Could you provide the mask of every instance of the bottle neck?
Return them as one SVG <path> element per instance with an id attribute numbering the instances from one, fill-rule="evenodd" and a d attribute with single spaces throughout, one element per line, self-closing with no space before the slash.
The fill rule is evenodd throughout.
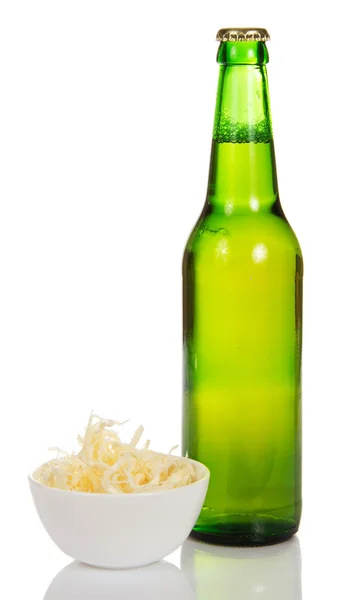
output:
<path id="1" fill-rule="evenodd" d="M 225 42 L 220 45 L 218 56 L 220 69 L 215 116 L 207 201 L 216 209 L 220 209 L 229 215 L 238 210 L 250 212 L 269 211 L 278 199 L 276 168 L 272 132 L 266 65 L 268 54 L 265 44 L 261 42 Z"/>

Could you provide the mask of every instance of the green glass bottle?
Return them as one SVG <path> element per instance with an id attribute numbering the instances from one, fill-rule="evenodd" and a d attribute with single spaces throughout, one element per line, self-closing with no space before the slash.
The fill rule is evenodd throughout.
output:
<path id="1" fill-rule="evenodd" d="M 183 263 L 184 362 L 183 453 L 206 464 L 211 472 L 209 491 L 193 535 L 203 540 L 223 544 L 247 546 L 272 544 L 289 539 L 298 529 L 301 512 L 301 347 L 303 262 L 299 244 L 281 208 L 278 191 L 266 68 L 268 53 L 265 42 L 270 38 L 265 30 L 228 29 L 219 31 L 217 39 L 221 42 L 218 53 L 220 68 L 207 196 L 203 211 L 186 245 Z"/>

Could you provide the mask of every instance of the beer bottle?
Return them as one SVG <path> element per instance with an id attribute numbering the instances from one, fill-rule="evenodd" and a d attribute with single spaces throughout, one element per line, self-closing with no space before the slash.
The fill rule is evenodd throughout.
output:
<path id="1" fill-rule="evenodd" d="M 207 196 L 202 213 L 188 240 L 183 258 L 184 373 L 183 453 L 206 464 L 211 472 L 210 486 L 203 509 L 193 531 L 195 537 L 209 542 L 244 546 L 265 545 L 287 540 L 298 530 L 301 512 L 301 366 L 302 288 L 303 263 L 299 243 L 284 214 L 279 200 L 266 66 L 268 55 L 266 44 L 270 37 L 265 29 L 222 29 L 216 36 L 220 43 L 217 58 L 220 65 Z"/>

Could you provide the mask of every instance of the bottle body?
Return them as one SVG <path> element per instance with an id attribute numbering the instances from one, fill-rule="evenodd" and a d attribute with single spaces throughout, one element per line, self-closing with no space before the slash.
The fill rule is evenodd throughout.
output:
<path id="1" fill-rule="evenodd" d="M 183 450 L 188 456 L 206 464 L 211 472 L 210 486 L 204 507 L 193 533 L 201 539 L 235 545 L 263 545 L 285 540 L 297 531 L 301 512 L 301 379 L 302 256 L 298 242 L 281 209 L 276 183 L 273 142 L 269 133 L 261 141 L 250 134 L 248 139 L 239 141 L 220 140 L 214 134 L 207 200 L 202 214 L 187 243 L 183 263 L 184 346 L 184 385 Z M 239 66 L 240 74 L 231 73 L 231 78 L 241 81 L 252 79 L 245 66 Z M 262 80 L 262 68 L 253 67 L 257 80 Z M 227 112 L 221 109 L 218 124 Z"/>

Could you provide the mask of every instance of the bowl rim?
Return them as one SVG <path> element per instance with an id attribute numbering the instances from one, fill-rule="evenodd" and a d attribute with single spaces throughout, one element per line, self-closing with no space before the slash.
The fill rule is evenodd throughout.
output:
<path id="1" fill-rule="evenodd" d="M 197 480 L 187 485 L 164 490 L 160 489 L 156 491 L 123 494 L 119 494 L 92 492 L 73 491 L 60 489 L 48 486 L 36 480 L 33 476 L 36 470 L 36 469 L 28 474 L 28 479 L 30 483 L 42 488 L 61 494 L 85 497 L 94 497 L 122 499 L 134 497 L 144 497 L 155 496 L 161 494 L 176 492 L 182 490 L 191 488 L 201 483 L 210 478 L 210 471 L 208 467 L 202 463 L 193 459 L 186 457 L 177 457 L 180 458 L 185 458 L 195 465 L 199 466 L 204 470 L 204 474 Z"/>

